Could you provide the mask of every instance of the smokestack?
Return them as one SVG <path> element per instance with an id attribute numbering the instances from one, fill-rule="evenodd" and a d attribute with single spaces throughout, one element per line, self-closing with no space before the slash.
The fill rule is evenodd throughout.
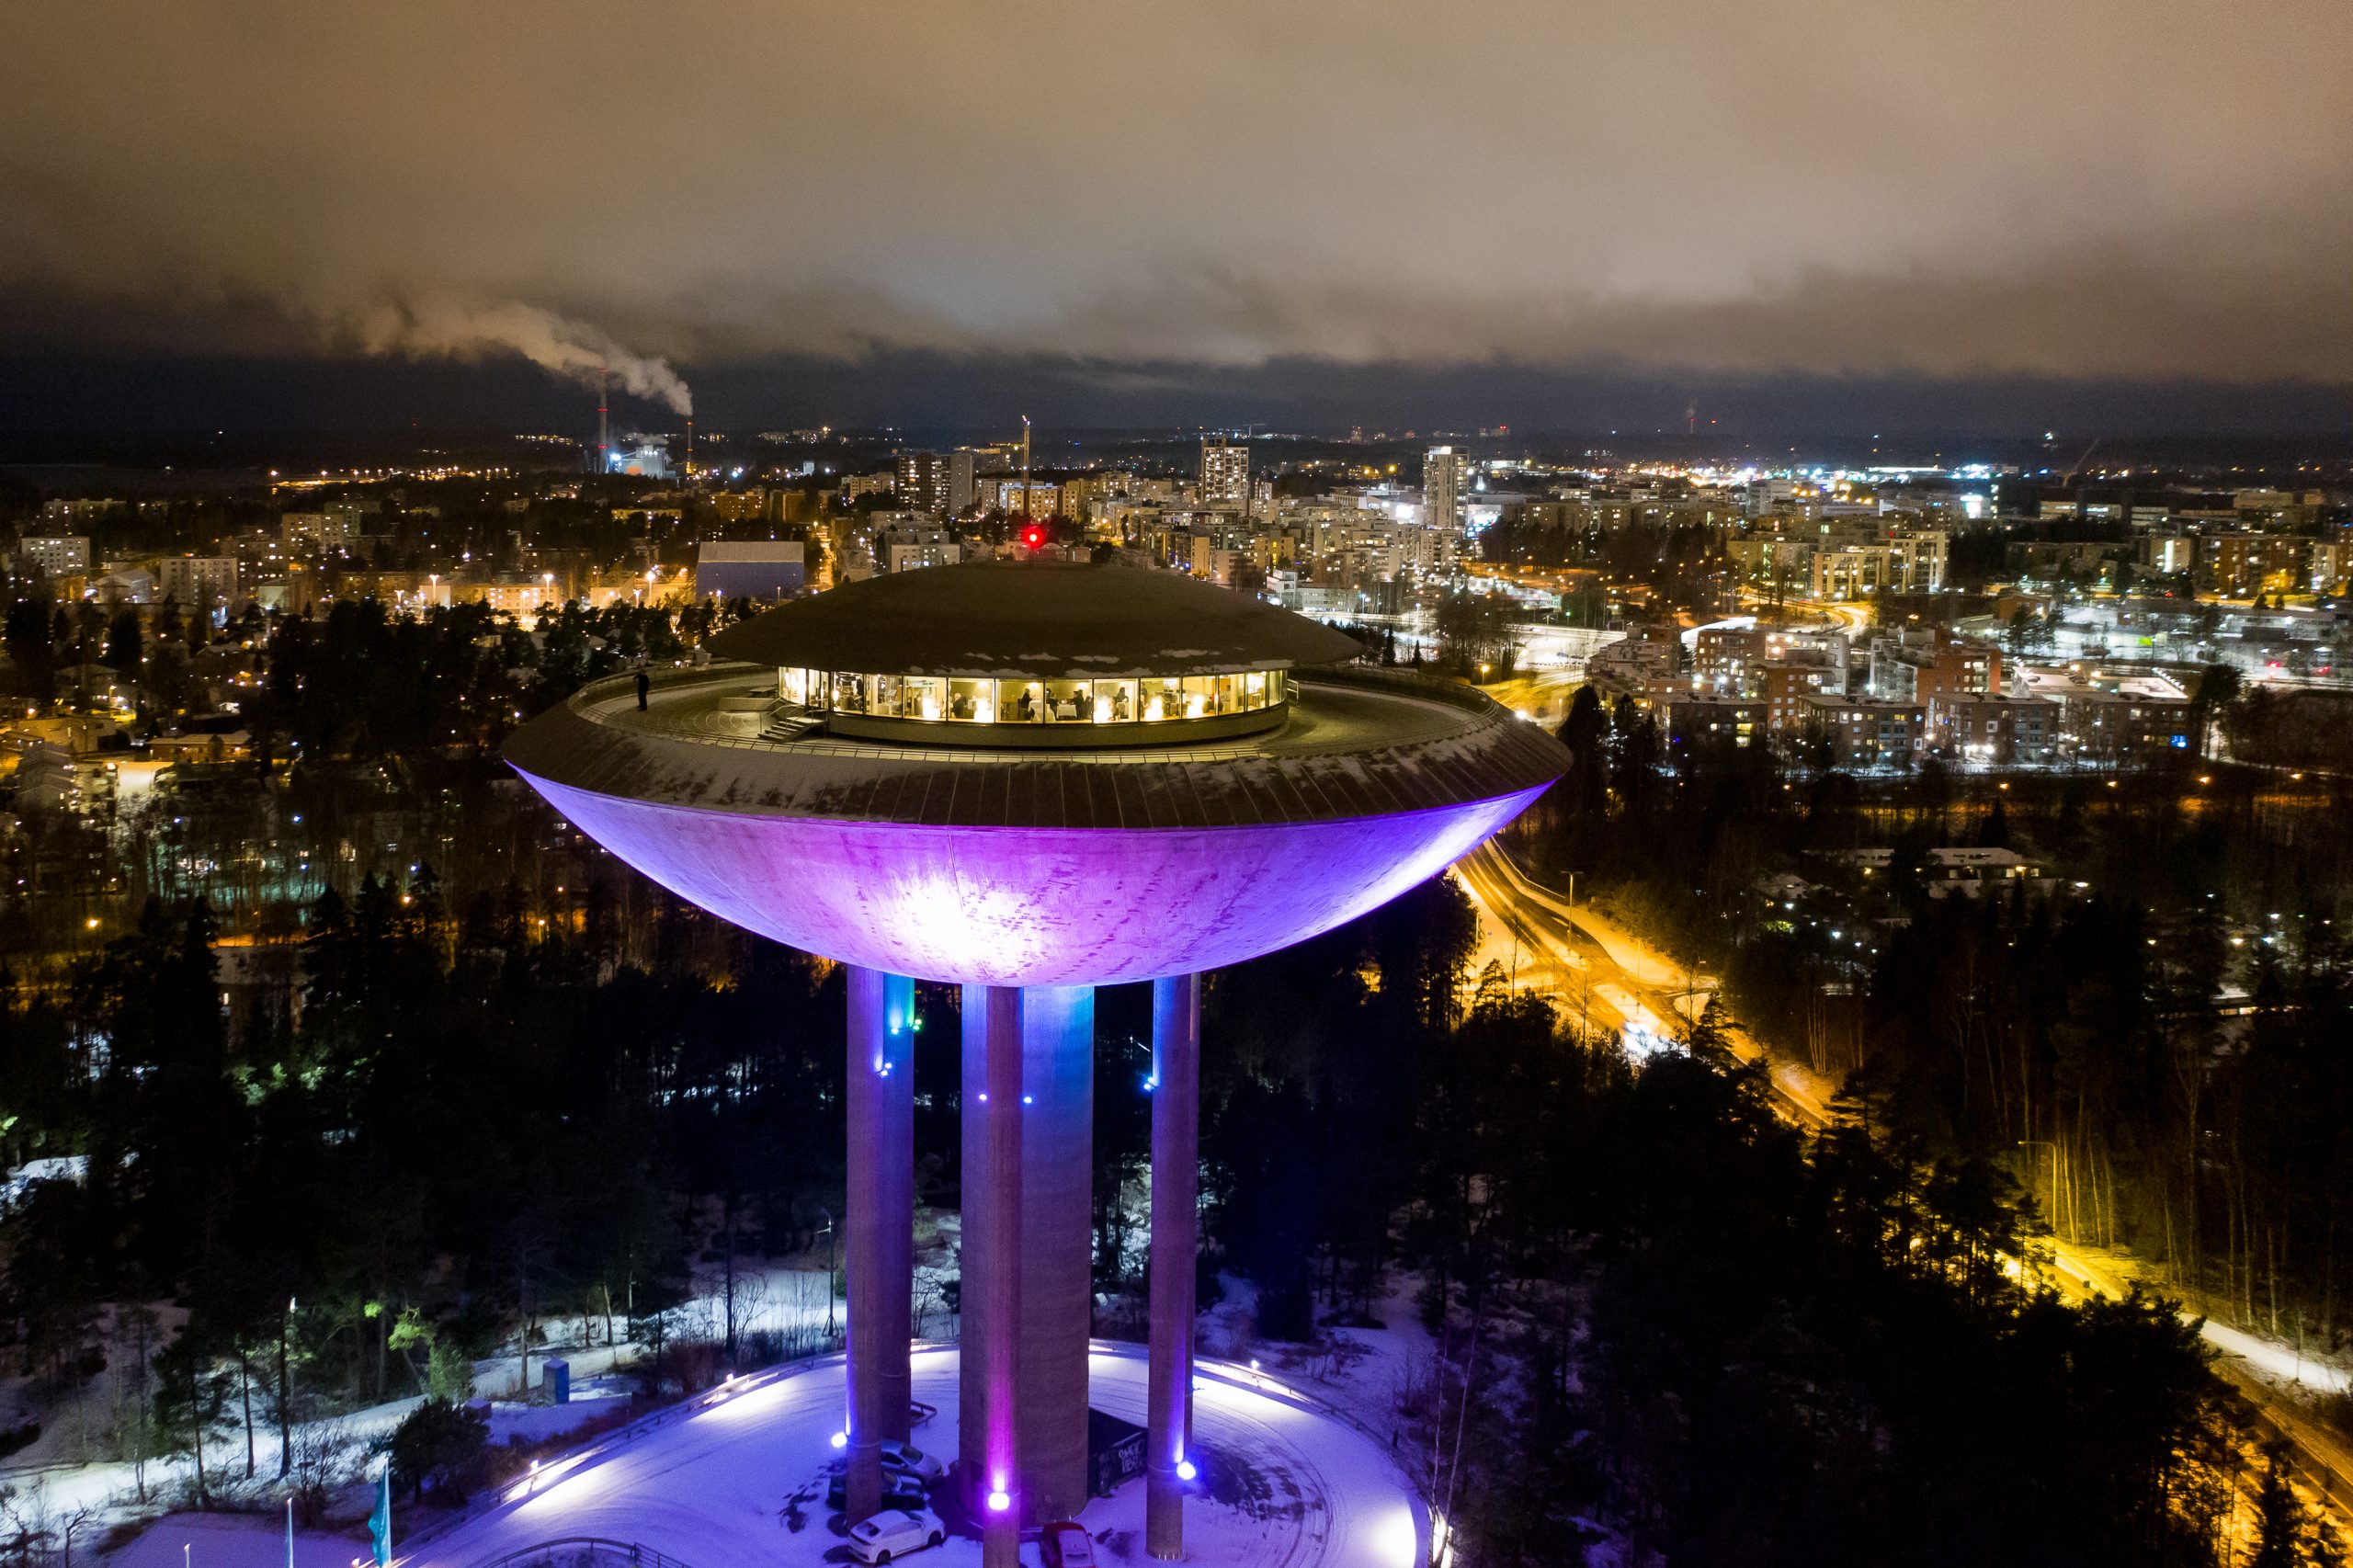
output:
<path id="1" fill-rule="evenodd" d="M 694 424 L 690 415 L 686 421 L 686 445 L 685 472 L 686 477 L 691 480 L 694 474 Z"/>
<path id="2" fill-rule="evenodd" d="M 597 472 L 601 474 L 609 472 L 609 446 L 608 383 L 609 378 L 600 367 L 599 375 L 599 391 L 597 454 Z"/>

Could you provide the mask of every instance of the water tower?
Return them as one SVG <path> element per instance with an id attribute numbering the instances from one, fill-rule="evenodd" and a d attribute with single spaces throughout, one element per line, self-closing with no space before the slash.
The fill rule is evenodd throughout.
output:
<path id="1" fill-rule="evenodd" d="M 983 1527 L 984 1562 L 1012 1568 L 1021 1523 L 1074 1515 L 1086 1499 L 1094 986 L 1154 983 L 1147 1546 L 1156 1558 L 1181 1554 L 1197 1228 L 1199 975 L 1334 928 L 1434 875 L 1509 822 L 1566 767 L 1558 742 L 1470 689 L 1352 666 L 1356 642 L 1312 621 L 1187 576 L 1131 567 L 1024 560 L 938 567 L 858 582 L 731 627 L 710 644 L 724 664 L 656 682 L 643 709 L 629 677 L 591 686 L 513 736 L 507 759 L 565 817 L 635 869 L 689 901 L 751 930 L 847 965 L 848 1486 L 853 1518 L 877 1506 L 881 1440 L 907 1437 L 913 1243 L 913 981 L 962 985 L 963 1181 L 959 1483 Z"/>

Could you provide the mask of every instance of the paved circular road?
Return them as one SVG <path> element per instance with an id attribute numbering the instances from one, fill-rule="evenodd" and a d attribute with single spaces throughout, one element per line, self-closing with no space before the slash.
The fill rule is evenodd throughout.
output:
<path id="1" fill-rule="evenodd" d="M 468 1568 L 558 1537 L 596 1536 L 644 1545 L 696 1568 L 790 1568 L 847 1560 L 823 1500 L 831 1437 L 842 1425 L 844 1373 L 838 1358 L 770 1376 L 668 1423 L 546 1468 L 494 1508 L 403 1555 L 415 1568 Z M 1188 1562 L 1265 1568 L 1424 1568 L 1427 1559 L 1427 1519 L 1389 1455 L 1353 1427 L 1286 1397 L 1279 1384 L 1211 1363 L 1199 1370 L 1193 1442 L 1203 1458 L 1205 1494 L 1188 1503 Z M 956 1428 L 957 1360 L 953 1348 L 917 1351 L 914 1362 L 915 1396 L 939 1413 L 915 1435 L 916 1443 L 952 1458 Z M 1101 1411 L 1141 1425 L 1145 1417 L 1144 1363 L 1140 1353 L 1099 1345 L 1090 1360 L 1090 1400 Z M 1091 1503 L 1081 1515 L 1109 1561 L 1147 1562 L 1142 1547 L 1142 1492 L 1140 1481 Z M 911 1561 L 924 1568 L 966 1568 L 981 1561 L 978 1540 L 956 1539 Z"/>

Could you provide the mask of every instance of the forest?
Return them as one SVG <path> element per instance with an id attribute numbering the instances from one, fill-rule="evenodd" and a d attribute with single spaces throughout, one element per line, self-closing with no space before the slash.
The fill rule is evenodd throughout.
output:
<path id="1" fill-rule="evenodd" d="M 2313 1348 L 2341 1351 L 2353 1338 L 2344 1285 L 2353 1245 L 2353 1003 L 2340 890 L 2353 883 L 2353 802 L 2342 779 L 2246 765 L 2197 764 L 2111 774 L 1961 776 L 1930 764 L 1906 778 L 1871 779 L 1791 767 L 1763 748 L 1663 753 L 1647 718 L 1580 699 L 1564 726 L 1581 761 L 1524 841 L 1530 858 L 1591 889 L 1695 965 L 1723 974 L 1736 1012 L 1756 1036 L 1871 1096 L 1887 1128 L 1933 1159 L 1979 1159 L 2005 1171 L 2034 1198 L 2040 1214 L 2070 1239 L 2131 1249 L 2198 1308 Z M 1927 849 L 1949 845 L 2013 847 L 2041 873 L 1975 897 L 1942 896 L 1924 873 Z M 1867 845 L 1894 851 L 1884 875 L 1862 876 L 1843 853 Z"/>
<path id="2" fill-rule="evenodd" d="M 1204 1134 L 1210 1297 L 1228 1277 L 1255 1289 L 1260 1333 L 1308 1338 L 1408 1282 L 1449 1353 L 1407 1409 L 1469 1562 L 1554 1563 L 1567 1540 L 1615 1542 L 1631 1562 L 2222 1562 L 2233 1490 L 2250 1464 L 2191 1335 L 2153 1301 L 2072 1311 L 2006 1272 L 2040 1221 L 1999 1161 L 1934 1153 L 1893 1120 L 1893 1091 L 1858 1098 L 1845 1130 L 1812 1143 L 1782 1125 L 1703 1022 L 1685 1049 L 1640 1062 L 1564 1029 L 1542 1002 L 1467 971 L 1473 922 L 1461 892 L 1440 880 L 1347 928 L 1213 977 L 1207 994 Z M 447 1385 L 438 1355 L 493 1355 L 549 1315 L 620 1313 L 633 1336 L 682 1291 L 690 1262 L 801 1249 L 839 1192 L 839 971 L 722 927 L 656 945 L 653 968 L 619 961 L 609 920 L 537 935 L 495 897 L 451 912 L 425 876 L 323 898 L 306 914 L 297 1006 L 228 1028 L 216 1000 L 207 912 L 160 907 L 52 990 L 16 987 L 0 1019 L 0 1092 L 16 1153 L 85 1158 L 82 1180 L 40 1182 L 0 1226 L 10 1369 L 52 1388 L 129 1386 L 109 1439 L 122 1453 L 184 1454 L 198 1426 L 228 1435 Z M 1147 998 L 1133 988 L 1105 993 L 1098 1012 L 1098 1268 L 1105 1331 L 1133 1327 L 1138 1279 L 1117 1194 L 1142 1168 L 1146 1131 L 1136 1067 Z M 954 990 L 924 988 L 919 1074 L 925 1203 L 954 1204 Z M 780 1347 L 727 1343 L 710 1365 L 752 1364 Z M 2281 1540 L 2313 1539 L 2290 1508 Z M 713 926 L 667 904 L 659 920 Z"/>

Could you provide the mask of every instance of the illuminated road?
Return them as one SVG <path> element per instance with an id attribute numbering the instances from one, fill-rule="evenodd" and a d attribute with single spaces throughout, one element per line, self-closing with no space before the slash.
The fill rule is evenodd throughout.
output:
<path id="1" fill-rule="evenodd" d="M 1597 973 L 1607 971 L 1611 986 L 1672 1018 L 1687 1007 L 1695 1013 L 1716 986 L 1711 977 L 1688 974 L 1640 937 L 1532 881 L 1492 841 L 1458 864 L 1454 870 L 1487 917 L 1513 931 L 1537 954 L 1522 971 L 1575 1012 L 1581 990 L 1603 991 Z M 2291 1347 L 2208 1320 L 2200 1333 L 2216 1352 L 2215 1369 L 2254 1405 L 2260 1418 L 2292 1444 L 2307 1480 L 2327 1494 L 2342 1519 L 2353 1519 L 2353 1449 L 2317 1426 L 2264 1381 L 2268 1377 L 2323 1391 L 2343 1391 L 2349 1381 L 2343 1369 L 2298 1357 Z M 1744 1062 L 1764 1060 L 1783 1116 L 1816 1130 L 1828 1126 L 1835 1085 L 1800 1063 L 1774 1057 L 1736 1024 L 1728 1033 L 1732 1049 Z M 2052 1277 L 2064 1295 L 2123 1297 L 2134 1278 L 2131 1264 L 2110 1254 L 2097 1254 L 2055 1236 L 2047 1238 Z M 1595 1007 L 1593 1017 L 1606 1024 L 1630 1022 L 1623 1009 Z"/>
<path id="2" fill-rule="evenodd" d="M 1779 603 L 1779 616 L 1812 616 L 1853 636 L 1860 636 L 1870 626 L 1872 610 L 1868 604 L 1784 596 Z M 1761 614 L 1773 607 L 1772 596 L 1752 585 L 1743 585 L 1738 596 L 1748 611 Z"/>
<path id="3" fill-rule="evenodd" d="M 845 1382 L 839 1358 L 744 1380 L 737 1394 L 720 1391 L 667 1423 L 540 1471 L 494 1508 L 404 1553 L 412 1568 L 471 1568 L 558 1538 L 589 1536 L 638 1544 L 698 1568 L 727 1568 L 755 1562 L 787 1568 L 845 1558 L 824 1501 L 831 1435 L 841 1426 Z M 1387 1450 L 1266 1377 L 1205 1360 L 1197 1384 L 1193 1439 L 1209 1494 L 1188 1506 L 1188 1562 L 1270 1568 L 1421 1568 L 1427 1562 L 1427 1522 Z M 952 1456 L 957 1425 L 957 1352 L 943 1348 L 918 1351 L 914 1359 L 914 1396 L 938 1410 L 915 1435 L 915 1444 Z M 1098 1344 L 1089 1364 L 1091 1404 L 1141 1426 L 1145 1415 L 1144 1360 L 1135 1348 Z M 1114 1558 L 1142 1555 L 1142 1494 L 1140 1480 L 1090 1504 L 1080 1517 Z M 957 1538 L 912 1560 L 925 1568 L 978 1564 L 979 1541 Z"/>

